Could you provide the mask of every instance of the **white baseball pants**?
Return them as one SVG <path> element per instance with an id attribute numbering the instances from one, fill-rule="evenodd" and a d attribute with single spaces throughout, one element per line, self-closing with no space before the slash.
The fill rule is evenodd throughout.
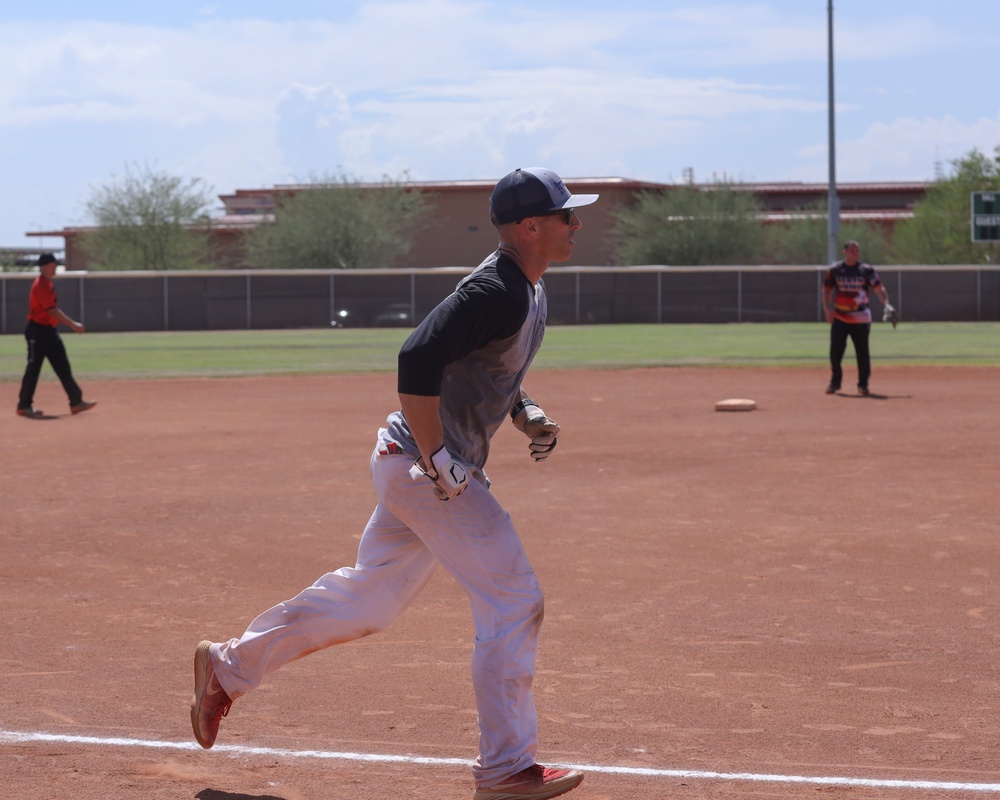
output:
<path id="1" fill-rule="evenodd" d="M 266 674 L 318 650 L 386 629 L 417 595 L 439 563 L 452 574 L 470 599 L 475 635 L 471 664 L 480 731 L 480 754 L 473 768 L 476 787 L 488 787 L 535 763 L 537 748 L 537 719 L 532 691 L 537 645 L 543 614 L 543 600 L 539 585 L 510 518 L 484 485 L 473 479 L 464 494 L 445 502 L 435 497 L 429 479 L 414 481 L 408 473 L 413 461 L 408 456 L 380 454 L 377 446 L 371 460 L 371 470 L 379 501 L 361 537 L 356 566 L 326 574 L 291 600 L 278 604 L 253 620 L 241 638 L 212 646 L 211 653 L 219 681 L 232 700 L 258 686 Z"/>

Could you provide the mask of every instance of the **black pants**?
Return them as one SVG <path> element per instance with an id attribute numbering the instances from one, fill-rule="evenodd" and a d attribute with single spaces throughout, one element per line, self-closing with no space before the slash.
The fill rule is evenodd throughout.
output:
<path id="1" fill-rule="evenodd" d="M 847 323 L 835 318 L 831 325 L 830 348 L 830 360 L 832 371 L 831 384 L 839 388 L 842 382 L 842 373 L 841 362 L 845 353 L 848 337 L 852 340 L 856 356 L 858 371 L 858 388 L 867 388 L 871 373 L 871 366 L 869 346 L 870 323 Z"/>
<path id="2" fill-rule="evenodd" d="M 45 359 L 49 360 L 69 399 L 70 407 L 79 404 L 83 398 L 82 391 L 75 381 L 63 342 L 55 327 L 40 324 L 29 320 L 25 333 L 28 349 L 26 369 L 23 378 L 19 398 L 18 409 L 26 409 L 32 407 L 36 388 Z"/>

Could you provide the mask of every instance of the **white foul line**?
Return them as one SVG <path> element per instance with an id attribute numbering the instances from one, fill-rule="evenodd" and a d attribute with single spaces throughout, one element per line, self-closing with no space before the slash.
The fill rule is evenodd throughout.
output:
<path id="1" fill-rule="evenodd" d="M 771 774 L 737 773 L 579 764 L 560 764 L 560 766 L 596 773 L 701 780 L 735 781 L 899 789 L 967 792 L 1000 793 L 1000 784 L 838 777 L 815 777 Z M 260 755 L 274 757 L 343 760 L 362 762 L 401 763 L 427 765 L 472 766 L 472 761 L 465 759 L 401 755 L 281 749 L 275 748 L 228 745 L 216 745 L 213 752 L 241 755 Z M 200 746 L 192 742 L 176 742 L 110 737 L 81 736 L 0 730 L 0 744 L 47 742 L 114 747 L 142 747 L 146 748 L 203 751 Z"/>

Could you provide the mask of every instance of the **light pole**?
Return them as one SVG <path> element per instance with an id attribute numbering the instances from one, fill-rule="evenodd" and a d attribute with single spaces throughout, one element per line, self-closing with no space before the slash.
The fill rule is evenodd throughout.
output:
<path id="1" fill-rule="evenodd" d="M 836 187 L 836 157 L 834 90 L 833 0 L 828 0 L 828 155 L 829 159 L 828 180 L 828 264 L 837 261 L 840 226 L 840 210 Z"/>

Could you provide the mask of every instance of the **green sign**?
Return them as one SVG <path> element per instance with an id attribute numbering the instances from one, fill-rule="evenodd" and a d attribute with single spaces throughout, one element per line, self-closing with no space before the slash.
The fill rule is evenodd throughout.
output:
<path id="1" fill-rule="evenodd" d="M 1000 192 L 972 192 L 971 197 L 971 237 L 973 242 L 993 242 L 1000 241 Z"/>

